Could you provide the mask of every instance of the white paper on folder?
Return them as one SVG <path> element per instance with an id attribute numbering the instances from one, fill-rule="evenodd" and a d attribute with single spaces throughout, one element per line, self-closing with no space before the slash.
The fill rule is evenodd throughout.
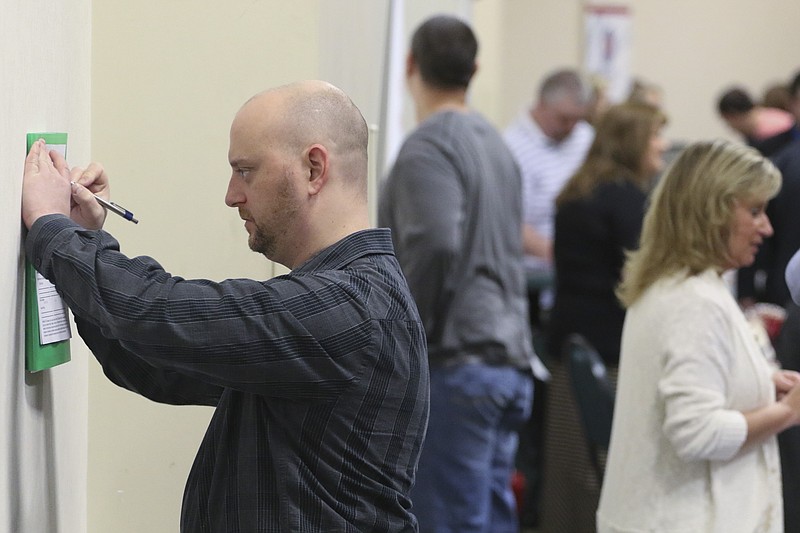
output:
<path id="1" fill-rule="evenodd" d="M 66 144 L 51 144 L 47 143 L 46 146 L 47 150 L 51 150 L 56 151 L 62 155 L 64 157 L 66 157 Z"/>
<path id="2" fill-rule="evenodd" d="M 55 286 L 36 271 L 36 282 L 39 323 L 40 344 L 44 345 L 65 340 L 71 338 L 71 333 L 66 306 L 56 291 Z"/>

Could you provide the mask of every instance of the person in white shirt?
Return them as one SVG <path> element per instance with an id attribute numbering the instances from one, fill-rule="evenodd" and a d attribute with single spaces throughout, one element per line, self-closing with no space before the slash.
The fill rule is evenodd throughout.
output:
<path id="1" fill-rule="evenodd" d="M 775 434 L 800 423 L 800 373 L 777 370 L 770 362 L 770 347 L 760 345 L 721 275 L 724 271 L 751 264 L 762 240 L 773 232 L 764 208 L 781 186 L 781 177 L 774 165 L 751 148 L 725 141 L 697 142 L 686 148 L 656 185 L 645 217 L 639 249 L 628 255 L 618 293 L 627 310 L 623 333 L 612 434 L 597 518 L 599 533 L 646 531 L 673 532 L 783 532 L 780 462 Z"/>
<path id="2" fill-rule="evenodd" d="M 521 171 L 523 220 L 522 231 L 524 257 L 528 288 L 529 315 L 533 334 L 537 338 L 543 335 L 545 323 L 541 316 L 553 306 L 553 248 L 555 199 L 565 184 L 583 162 L 594 137 L 594 128 L 586 121 L 594 96 L 594 90 L 589 80 L 574 69 L 559 69 L 546 76 L 542 81 L 533 105 L 519 114 L 504 132 L 504 139 Z M 542 461 L 542 436 L 545 392 L 550 373 L 538 360 L 535 369 L 535 397 L 529 422 L 521 432 L 518 461 L 528 482 L 522 519 L 523 525 L 532 526 L 538 522 Z"/>
<path id="3" fill-rule="evenodd" d="M 550 74 L 542 81 L 536 101 L 532 107 L 519 115 L 504 133 L 504 137 L 521 170 L 523 186 L 523 213 L 524 219 L 523 234 L 526 265 L 530 268 L 545 270 L 551 269 L 554 205 L 554 201 L 563 186 L 583 161 L 594 136 L 593 128 L 585 120 L 592 97 L 592 87 L 588 80 L 575 70 L 563 69 Z"/>

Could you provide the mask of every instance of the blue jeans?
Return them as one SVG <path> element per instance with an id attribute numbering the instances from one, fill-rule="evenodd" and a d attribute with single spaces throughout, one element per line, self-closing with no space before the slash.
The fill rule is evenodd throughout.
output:
<path id="1" fill-rule="evenodd" d="M 517 430 L 530 415 L 533 387 L 531 375 L 509 367 L 471 363 L 430 369 L 430 416 L 426 438 L 421 452 L 415 485 L 411 490 L 412 511 L 418 518 L 421 533 L 495 533 L 518 532 L 519 524 L 510 481 L 518 442 Z"/>

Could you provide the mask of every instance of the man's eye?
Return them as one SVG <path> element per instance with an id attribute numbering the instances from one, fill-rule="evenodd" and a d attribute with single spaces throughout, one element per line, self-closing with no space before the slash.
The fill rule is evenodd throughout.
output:
<path id="1" fill-rule="evenodd" d="M 241 177 L 246 177 L 248 174 L 250 170 L 250 169 L 241 168 L 237 168 L 236 171 Z"/>

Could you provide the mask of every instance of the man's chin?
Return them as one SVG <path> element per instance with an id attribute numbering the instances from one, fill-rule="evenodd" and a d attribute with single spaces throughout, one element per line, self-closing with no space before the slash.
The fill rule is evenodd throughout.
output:
<path id="1" fill-rule="evenodd" d="M 258 253 L 264 254 L 263 250 L 260 247 L 258 243 L 254 241 L 252 237 L 248 239 L 248 245 L 251 250 L 252 251 Z"/>
<path id="2" fill-rule="evenodd" d="M 259 239 L 254 235 L 250 235 L 248 241 L 248 245 L 251 251 L 264 255 L 268 260 L 273 260 L 270 253 L 269 248 L 263 241 Z"/>

